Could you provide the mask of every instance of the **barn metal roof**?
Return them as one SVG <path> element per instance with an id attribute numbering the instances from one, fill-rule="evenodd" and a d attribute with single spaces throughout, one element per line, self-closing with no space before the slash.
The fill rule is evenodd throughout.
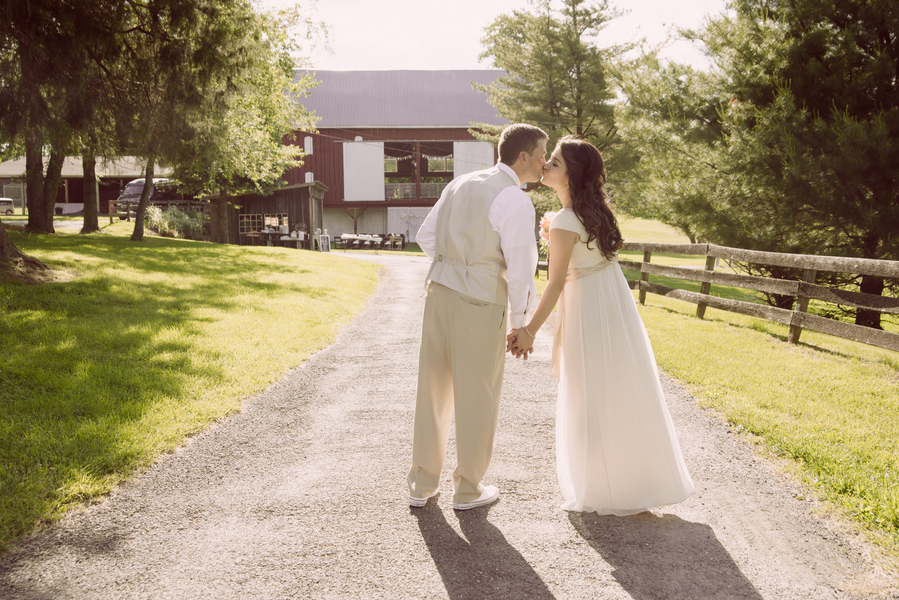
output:
<path id="1" fill-rule="evenodd" d="M 302 73 L 312 72 L 321 83 L 310 91 L 309 96 L 298 100 L 321 119 L 317 124 L 318 128 L 348 127 L 361 128 L 449 128 L 470 127 L 472 122 L 503 125 L 509 122 L 498 116 L 495 108 L 488 103 L 486 95 L 472 89 L 472 81 L 487 85 L 505 73 L 501 70 L 446 70 L 434 71 L 412 70 L 358 71 L 311 70 L 298 70 Z"/>

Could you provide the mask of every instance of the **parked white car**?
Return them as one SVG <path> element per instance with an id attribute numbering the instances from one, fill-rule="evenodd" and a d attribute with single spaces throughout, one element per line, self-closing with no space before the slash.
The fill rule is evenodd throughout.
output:
<path id="1" fill-rule="evenodd" d="M 0 198 L 0 213 L 7 215 L 10 215 L 14 214 L 15 208 L 13 199 L 7 198 Z"/>

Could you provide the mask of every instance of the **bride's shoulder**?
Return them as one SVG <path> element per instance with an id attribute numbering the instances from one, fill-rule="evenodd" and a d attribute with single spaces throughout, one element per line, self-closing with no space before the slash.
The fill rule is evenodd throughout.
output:
<path id="1" fill-rule="evenodd" d="M 553 228 L 561 228 L 578 232 L 584 227 L 572 209 L 563 208 L 552 219 L 550 227 Z"/>

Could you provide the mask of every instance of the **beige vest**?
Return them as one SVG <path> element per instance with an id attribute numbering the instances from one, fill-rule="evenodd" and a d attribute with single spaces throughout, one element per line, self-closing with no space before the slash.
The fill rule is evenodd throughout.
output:
<path id="1" fill-rule="evenodd" d="M 514 180 L 498 167 L 472 173 L 454 180 L 437 216 L 436 233 L 436 253 L 427 278 L 458 292 L 482 301 L 506 306 L 508 302 L 508 286 L 505 274 L 507 268 L 501 248 L 500 237 L 492 228 L 488 219 L 488 211 L 493 201 L 502 190 L 515 184 Z"/>

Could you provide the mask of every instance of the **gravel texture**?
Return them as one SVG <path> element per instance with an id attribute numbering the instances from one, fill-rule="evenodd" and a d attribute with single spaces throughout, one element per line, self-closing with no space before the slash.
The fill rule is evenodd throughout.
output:
<path id="1" fill-rule="evenodd" d="M 899 598 L 898 582 L 875 564 L 860 537 L 819 515 L 814 501 L 803 500 L 803 491 L 757 455 L 712 412 L 703 409 L 678 383 L 665 377 L 663 384 L 686 461 L 698 492 L 685 503 L 626 518 L 562 512 L 554 465 L 554 412 L 556 381 L 549 372 L 551 321 L 539 334 L 536 354 L 527 363 L 509 358 L 494 459 L 485 481 L 499 486 L 501 499 L 489 507 L 457 513 L 451 509 L 452 443 L 444 473 L 442 495 L 420 510 L 408 507 L 405 477 L 409 465 L 425 259 L 383 255 L 363 257 L 384 264 L 383 282 L 363 313 L 342 331 L 336 342 L 259 395 L 247 400 L 241 413 L 220 421 L 120 487 L 110 497 L 24 539 L 0 559 L 0 599 L 175 599 L 386 598 L 830 599 Z M 335 252 L 334 261 L 354 259 Z"/>

